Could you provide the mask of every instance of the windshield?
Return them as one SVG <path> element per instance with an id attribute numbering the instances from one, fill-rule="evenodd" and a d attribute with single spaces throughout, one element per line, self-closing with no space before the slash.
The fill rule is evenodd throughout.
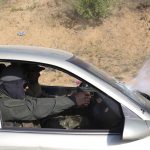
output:
<path id="1" fill-rule="evenodd" d="M 136 103 L 141 106 L 145 108 L 148 107 L 150 110 L 150 101 L 140 94 L 139 92 L 135 91 L 134 91 L 124 83 L 115 79 L 116 78 L 112 77 L 103 71 L 97 68 L 91 64 L 84 61 L 79 58 L 75 56 L 68 60 L 68 61 L 80 67 L 90 73 L 106 82 L 120 91 L 135 102 Z"/>

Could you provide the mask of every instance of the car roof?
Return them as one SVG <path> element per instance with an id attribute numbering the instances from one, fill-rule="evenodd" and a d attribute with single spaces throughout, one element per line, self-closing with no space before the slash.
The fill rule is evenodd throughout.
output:
<path id="1" fill-rule="evenodd" d="M 53 59 L 57 60 L 57 58 L 60 62 L 60 60 L 64 61 L 72 57 L 73 55 L 74 54 L 65 51 L 56 49 L 40 47 L 32 46 L 28 46 L 12 45 L 0 45 L 0 59 L 15 60 L 20 60 L 18 59 L 30 61 L 30 57 L 35 61 L 39 59 L 39 60 L 48 58 L 49 59 Z"/>

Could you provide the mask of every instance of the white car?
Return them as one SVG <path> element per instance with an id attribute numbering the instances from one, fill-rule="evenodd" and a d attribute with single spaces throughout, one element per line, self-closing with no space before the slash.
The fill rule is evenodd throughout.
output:
<path id="1" fill-rule="evenodd" d="M 150 101 L 137 92 L 130 90 L 127 86 L 104 73 L 93 66 L 70 53 L 63 51 L 54 49 L 37 47 L 15 46 L 1 46 L 0 47 L 0 63 L 7 65 L 14 62 L 20 64 L 36 64 L 46 68 L 44 72 L 43 70 L 41 76 L 44 75 L 44 79 L 40 81 L 41 85 L 43 91 L 49 94 L 53 94 L 56 96 L 68 95 L 76 90 L 84 90 L 91 93 L 93 101 L 91 105 L 99 105 L 94 113 L 90 106 L 83 108 L 84 112 L 79 114 L 80 110 L 76 107 L 76 111 L 70 109 L 70 115 L 64 113 L 57 116 L 49 116 L 42 120 L 38 120 L 38 125 L 30 126 L 30 123 L 25 123 L 20 121 L 21 127 L 15 122 L 10 125 L 3 121 L 3 115 L 0 116 L 0 149 L 3 150 L 109 150 L 116 150 L 139 149 L 143 149 L 145 146 L 150 148 Z M 66 127 L 62 126 L 60 127 L 68 116 L 75 119 L 78 124 L 74 126 L 69 126 L 70 124 L 70 119 L 67 123 Z M 62 124 L 56 125 L 57 121 L 57 118 L 61 118 Z M 85 126 L 81 126 L 81 119 Z M 54 76 L 56 79 L 51 80 Z M 49 76 L 53 73 L 53 77 Z M 65 73 L 65 79 L 63 76 Z M 72 120 L 74 125 L 74 120 Z"/>

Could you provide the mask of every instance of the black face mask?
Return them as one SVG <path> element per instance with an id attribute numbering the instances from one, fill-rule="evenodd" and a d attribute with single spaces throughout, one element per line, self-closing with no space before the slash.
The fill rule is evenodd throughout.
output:
<path id="1" fill-rule="evenodd" d="M 4 89 L 11 98 L 18 99 L 24 99 L 25 97 L 24 86 L 23 88 L 24 81 L 22 80 L 17 80 L 15 81 L 3 82 L 3 87 Z"/>

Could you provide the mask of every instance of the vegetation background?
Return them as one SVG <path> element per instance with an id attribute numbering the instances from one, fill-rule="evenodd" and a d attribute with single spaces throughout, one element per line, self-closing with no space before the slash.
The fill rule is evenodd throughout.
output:
<path id="1" fill-rule="evenodd" d="M 86 10 L 84 2 L 88 1 L 92 3 L 93 1 L 89 0 L 0 0 L 0 44 L 32 45 L 62 49 L 69 51 L 92 63 L 98 67 L 105 70 L 119 79 L 127 82 L 133 78 L 137 73 L 138 69 L 143 65 L 144 61 L 150 57 L 150 0 L 105 0 L 108 4 L 99 5 L 99 0 L 94 0 L 97 4 L 95 5 L 91 4 L 92 6 L 92 10 Z M 99 8 L 104 6 L 100 12 Z M 95 10 L 95 6 L 99 6 Z"/>

